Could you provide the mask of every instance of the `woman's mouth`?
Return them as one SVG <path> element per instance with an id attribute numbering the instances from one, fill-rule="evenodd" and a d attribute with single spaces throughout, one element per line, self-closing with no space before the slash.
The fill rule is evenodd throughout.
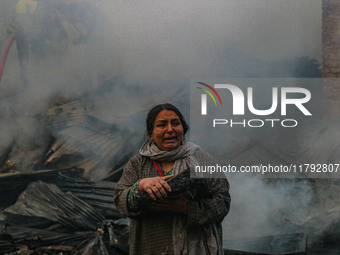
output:
<path id="1" fill-rule="evenodd" d="M 162 139 L 166 142 L 171 142 L 176 141 L 176 137 L 170 137 L 168 138 L 167 138 Z"/>

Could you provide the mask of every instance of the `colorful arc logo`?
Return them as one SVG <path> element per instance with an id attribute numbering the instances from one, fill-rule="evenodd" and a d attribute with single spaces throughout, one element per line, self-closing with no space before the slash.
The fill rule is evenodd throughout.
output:
<path id="1" fill-rule="evenodd" d="M 201 113 L 202 115 L 206 115 L 207 113 L 207 98 L 206 94 L 202 94 L 201 101 L 202 99 L 201 109 Z M 217 97 L 222 107 L 222 102 L 220 97 L 216 90 L 210 85 L 205 83 L 200 82 L 196 82 L 206 87 L 212 91 Z M 217 103 L 213 95 L 213 94 L 208 90 L 204 88 L 198 87 L 197 88 L 202 90 L 208 94 L 212 99 L 214 102 L 215 106 L 217 106 Z"/>

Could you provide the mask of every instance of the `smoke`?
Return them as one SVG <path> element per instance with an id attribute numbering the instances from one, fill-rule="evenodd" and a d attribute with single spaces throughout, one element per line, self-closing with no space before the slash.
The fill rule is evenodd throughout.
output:
<path id="1" fill-rule="evenodd" d="M 306 208 L 312 197 L 312 192 L 311 187 L 307 186 L 296 192 L 296 184 L 288 182 L 284 184 L 268 184 L 269 180 L 265 180 L 257 176 L 237 176 L 230 178 L 231 186 L 231 194 L 233 203 L 231 211 L 224 223 L 224 235 L 226 239 L 235 240 L 244 238 L 246 239 L 263 236 L 278 235 L 285 233 L 293 233 L 298 230 L 301 231 L 298 227 L 288 221 L 290 217 L 297 216 L 296 210 L 301 214 L 308 215 Z M 288 218 L 284 218 L 286 214 Z"/>
<path id="2" fill-rule="evenodd" d="M 136 3 L 102 1 L 98 6 L 105 6 L 106 15 L 108 24 L 103 24 L 102 28 L 107 32 L 111 31 L 114 52 L 118 52 L 124 77 L 132 81 L 141 82 L 145 81 L 149 84 L 154 84 L 158 80 L 168 82 L 182 78 L 202 76 L 240 76 L 244 74 L 246 63 L 249 58 L 268 60 L 282 59 L 305 55 L 320 59 L 321 37 L 321 8 L 320 1 L 294 1 L 214 1 L 208 4 L 203 1 L 174 1 L 160 4 L 156 1 L 143 1 Z M 315 14 L 314 18 L 306 14 L 311 12 Z M 314 41 L 313 47 L 307 42 Z M 257 70 L 258 66 L 253 66 L 252 70 Z M 228 58 L 229 64 L 222 60 Z M 311 27 L 307 32 L 305 26 Z"/>
<path id="3" fill-rule="evenodd" d="M 92 114 L 109 123 L 117 124 L 120 128 L 142 136 L 144 132 L 144 120 L 146 111 L 156 104 L 162 103 L 166 100 L 179 104 L 179 109 L 188 109 L 189 79 L 199 77 L 239 77 L 251 75 L 259 76 L 272 73 L 271 63 L 307 56 L 321 60 L 321 0 L 277 1 L 268 0 L 196 1 L 119 1 L 99 0 L 97 1 L 73 1 L 86 6 L 79 9 L 68 10 L 66 15 L 75 15 L 86 30 L 84 41 L 71 42 L 65 32 L 56 39 L 52 33 L 48 35 L 52 42 L 47 46 L 54 51 L 41 52 L 43 48 L 36 47 L 37 53 L 32 52 L 27 64 L 29 84 L 21 84 L 18 57 L 14 44 L 8 58 L 0 90 L 1 131 L 0 140 L 2 144 L 7 144 L 15 137 L 22 150 L 31 151 L 40 148 L 28 159 L 32 159 L 44 149 L 43 143 L 46 137 L 35 119 L 36 114 L 45 111 L 58 95 L 71 99 L 85 97 L 92 105 Z M 291 194 L 295 184 L 280 187 L 268 186 L 261 178 L 231 178 L 232 209 L 225 222 L 225 238 L 282 233 L 282 225 L 276 226 L 276 218 L 284 213 L 293 215 L 295 209 L 312 201 L 311 187 L 307 185 L 297 194 Z M 6 2 L 7 13 L 13 13 L 2 26 L 0 45 L 3 49 L 9 37 L 5 35 L 4 28 L 13 18 L 14 7 Z M 37 27 L 25 25 L 25 33 L 36 43 L 43 43 L 46 38 L 35 38 Z M 47 31 L 63 30 L 62 23 L 50 23 Z M 53 9 L 46 9 L 46 13 L 53 12 Z M 5 11 L 3 2 L 1 14 Z"/>
<path id="4" fill-rule="evenodd" d="M 307 1 L 215 1 L 208 4 L 204 1 L 175 1 L 160 3 L 156 1 L 147 1 L 133 2 L 100 0 L 102 1 L 70 1 L 84 6 L 64 11 L 65 16 L 73 17 L 85 27 L 86 41 L 82 43 L 69 42 L 69 39 L 78 36 L 70 29 L 68 37 L 56 38 L 50 31 L 47 36 L 52 42 L 48 46 L 50 51 L 42 56 L 43 48 L 38 49 L 28 63 L 30 83 L 30 88 L 21 88 L 18 83 L 19 70 L 15 70 L 16 74 L 7 69 L 4 83 L 8 84 L 15 78 L 12 89 L 30 99 L 31 103 L 25 101 L 26 109 L 38 108 L 44 104 L 53 96 L 60 94 L 71 96 L 78 96 L 97 88 L 107 79 L 119 76 L 125 85 L 136 85 L 164 91 L 170 87 L 184 88 L 191 77 L 242 76 L 251 72 L 258 73 L 261 66 L 255 63 L 249 66 L 249 59 L 259 59 L 271 61 L 281 59 L 288 59 L 306 55 L 320 60 L 321 32 L 321 4 L 319 0 Z M 52 13 L 57 3 L 44 6 L 45 10 L 36 9 L 42 13 L 35 23 L 26 22 L 24 27 L 26 35 L 37 45 L 45 40 L 43 33 L 37 32 L 37 23 L 41 30 L 53 31 L 57 33 L 65 28 L 58 22 L 41 24 L 47 14 Z M 12 56 L 7 62 L 12 64 L 17 61 L 17 56 Z M 11 7 L 9 12 L 13 13 L 13 5 Z M 114 103 L 106 107 L 114 107 Z M 316 42 L 309 45 L 310 41 Z"/>
<path id="5" fill-rule="evenodd" d="M 336 237 L 337 233 L 333 226 L 339 223 L 339 209 L 337 205 L 338 201 L 339 187 L 336 185 L 331 185 L 328 180 L 314 182 L 310 180 L 286 179 L 277 180 L 267 179 L 254 175 L 245 175 L 229 176 L 229 180 L 231 184 L 232 207 L 229 214 L 223 223 L 224 238 L 227 240 L 235 240 L 235 247 L 242 240 L 253 240 L 258 237 L 297 233 L 304 233 L 309 239 L 309 245 L 311 244 L 311 240 L 319 238 L 326 232 L 330 236 Z M 243 242 L 242 250 L 250 250 L 247 246 L 247 242 Z M 231 241 L 229 249 L 235 248 Z"/>

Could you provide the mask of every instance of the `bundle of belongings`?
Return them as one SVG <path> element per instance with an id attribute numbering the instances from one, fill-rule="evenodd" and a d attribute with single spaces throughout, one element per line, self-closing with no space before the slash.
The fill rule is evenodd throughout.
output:
<path id="1" fill-rule="evenodd" d="M 188 168 L 171 178 L 167 180 L 167 182 L 171 188 L 171 192 L 169 192 L 166 198 L 168 200 L 173 200 L 178 198 L 183 195 L 190 199 L 194 200 L 198 200 L 206 198 L 212 198 L 212 192 L 208 186 L 207 179 L 201 178 L 197 178 L 197 176 L 190 176 L 190 168 Z M 147 206 L 149 202 L 153 201 L 149 194 L 145 193 L 141 193 L 137 195 L 136 199 L 142 206 Z"/>

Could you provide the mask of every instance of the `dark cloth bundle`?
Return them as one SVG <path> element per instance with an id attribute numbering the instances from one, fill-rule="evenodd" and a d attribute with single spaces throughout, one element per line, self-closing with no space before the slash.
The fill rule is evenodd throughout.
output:
<path id="1" fill-rule="evenodd" d="M 167 180 L 167 182 L 171 188 L 171 192 L 168 192 L 168 195 L 166 199 L 170 200 L 173 199 L 177 199 L 181 195 L 185 195 L 189 198 L 193 200 L 197 200 L 207 198 L 212 198 L 212 193 L 208 186 L 206 179 L 202 178 L 190 178 L 190 168 L 185 169 L 185 170 L 171 178 Z M 147 193 L 141 193 L 143 194 L 138 194 L 136 198 L 138 202 L 146 202 L 152 200 Z"/>

